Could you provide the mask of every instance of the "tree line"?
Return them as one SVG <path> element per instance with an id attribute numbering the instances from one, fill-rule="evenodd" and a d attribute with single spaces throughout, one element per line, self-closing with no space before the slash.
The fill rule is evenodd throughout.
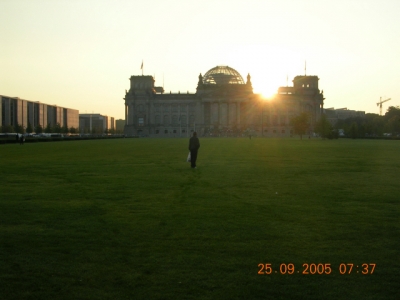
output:
<path id="1" fill-rule="evenodd" d="M 58 123 L 53 126 L 49 124 L 44 128 L 39 124 L 34 127 L 28 122 L 28 126 L 25 128 L 21 125 L 18 124 L 14 126 L 10 125 L 0 126 L 0 133 L 18 133 L 22 134 L 27 133 L 34 133 L 38 134 L 45 133 L 61 133 L 65 134 L 69 133 L 74 134 L 79 134 L 79 128 L 70 127 L 66 127 L 62 126 Z M 103 130 L 99 128 L 94 128 L 90 130 L 86 127 L 83 133 L 90 134 L 104 134 L 102 133 L 109 134 L 121 134 L 124 132 L 121 130 L 109 129 Z"/>
<path id="2" fill-rule="evenodd" d="M 321 137 L 331 139 L 339 137 L 339 130 L 343 130 L 345 137 L 358 138 L 392 136 L 400 136 L 400 106 L 390 106 L 384 116 L 381 116 L 377 114 L 368 113 L 363 117 L 352 117 L 345 119 L 339 119 L 333 126 L 324 113 L 315 125 L 315 132 Z M 302 139 L 302 135 L 310 134 L 310 116 L 306 113 L 301 113 L 301 114 L 292 118 L 291 123 L 295 134 L 299 134 Z"/>
<path id="3" fill-rule="evenodd" d="M 356 117 L 350 118 L 343 120 L 339 120 L 335 126 L 335 128 L 339 128 L 344 130 L 345 135 L 352 138 L 375 137 L 381 137 L 385 135 L 392 136 L 396 136 L 400 134 L 400 106 L 390 106 L 384 116 L 381 116 L 377 114 L 368 113 L 363 117 Z"/>
<path id="4" fill-rule="evenodd" d="M 1 126 L 0 131 L 3 133 L 21 133 L 19 134 L 28 133 L 33 133 L 33 132 L 37 134 L 44 133 L 63 133 L 67 134 L 68 133 L 74 134 L 79 133 L 78 128 L 70 127 L 70 128 L 62 126 L 58 123 L 53 126 L 52 127 L 49 123 L 44 129 L 39 123 L 38 125 L 34 127 L 29 122 L 28 125 L 25 129 L 22 125 L 18 124 L 14 126 L 10 125 Z"/>

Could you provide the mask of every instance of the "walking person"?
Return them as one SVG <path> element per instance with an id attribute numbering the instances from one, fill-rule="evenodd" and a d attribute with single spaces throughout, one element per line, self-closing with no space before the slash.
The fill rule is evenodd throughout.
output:
<path id="1" fill-rule="evenodd" d="M 189 143 L 189 149 L 191 157 L 191 168 L 196 168 L 196 162 L 197 158 L 198 150 L 200 147 L 200 143 L 196 132 L 193 132 L 193 136 L 190 138 Z"/>

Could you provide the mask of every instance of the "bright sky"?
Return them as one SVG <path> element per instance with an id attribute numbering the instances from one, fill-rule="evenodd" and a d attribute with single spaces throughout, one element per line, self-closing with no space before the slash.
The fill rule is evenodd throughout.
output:
<path id="1" fill-rule="evenodd" d="M 307 75 L 319 75 L 319 88 L 325 91 L 325 109 L 330 107 L 379 112 L 376 102 L 381 98 L 393 98 L 384 107 L 400 105 L 400 0 L 394 0 L 208 0 L 109 0 L 0 0 L 0 94 L 77 109 L 82 113 L 99 113 L 124 119 L 124 97 L 131 75 L 141 75 L 140 65 L 144 61 L 144 75 L 155 75 L 157 87 L 164 85 L 166 92 L 195 92 L 199 75 L 218 65 L 227 65 L 237 70 L 245 78 L 250 72 L 255 92 L 270 95 L 280 86 L 286 86 L 288 76 L 290 86 L 295 75 L 304 75 L 305 60 L 307 65 Z"/>

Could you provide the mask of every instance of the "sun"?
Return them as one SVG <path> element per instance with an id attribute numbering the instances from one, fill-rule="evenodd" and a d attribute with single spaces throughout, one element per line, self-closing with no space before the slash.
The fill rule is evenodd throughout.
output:
<path id="1" fill-rule="evenodd" d="M 262 99 L 269 100 L 273 98 L 277 93 L 277 91 L 279 87 L 279 83 L 271 82 L 272 81 L 266 82 L 261 78 L 259 79 L 255 79 L 253 82 L 253 92 L 260 95 Z"/>
<path id="2" fill-rule="evenodd" d="M 276 91 L 268 90 L 264 91 L 260 93 L 259 93 L 262 99 L 267 100 L 271 100 L 276 95 Z"/>
<path id="3" fill-rule="evenodd" d="M 253 93 L 260 95 L 261 98 L 267 100 L 272 99 L 277 94 L 278 88 L 282 85 L 276 77 L 270 76 L 267 75 L 263 73 L 263 70 L 254 70 L 251 74 L 251 82 L 253 89 Z"/>

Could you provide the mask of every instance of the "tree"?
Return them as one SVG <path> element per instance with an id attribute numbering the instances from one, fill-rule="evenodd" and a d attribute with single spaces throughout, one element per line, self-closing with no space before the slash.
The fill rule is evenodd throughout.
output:
<path id="1" fill-rule="evenodd" d="M 368 136 L 370 136 L 374 135 L 374 131 L 373 120 L 376 116 L 378 116 L 377 114 L 373 114 L 369 113 L 365 115 L 364 124 L 365 130 L 365 134 Z"/>
<path id="2" fill-rule="evenodd" d="M 325 114 L 322 114 L 320 119 L 316 122 L 315 129 L 316 133 L 317 133 L 324 139 L 328 137 L 329 137 L 332 132 L 333 128 L 331 124 L 327 119 Z"/>
<path id="3" fill-rule="evenodd" d="M 53 129 L 53 132 L 56 133 L 61 133 L 61 127 L 60 123 L 56 123 L 56 124 Z"/>
<path id="4" fill-rule="evenodd" d="M 366 131 L 366 127 L 364 122 L 361 122 L 363 123 L 357 125 L 358 129 L 357 127 L 357 137 L 358 137 L 362 138 L 365 137 Z"/>
<path id="5" fill-rule="evenodd" d="M 391 135 L 395 135 L 400 132 L 400 116 L 396 115 L 393 115 L 387 122 L 387 127 L 389 132 L 393 134 Z"/>
<path id="6" fill-rule="evenodd" d="M 328 136 L 326 137 L 329 139 L 338 139 L 339 137 L 339 131 L 336 129 L 332 129 Z"/>
<path id="7" fill-rule="evenodd" d="M 39 134 L 43 132 L 43 129 L 41 125 L 39 123 L 35 128 L 36 135 L 37 134 Z"/>
<path id="8" fill-rule="evenodd" d="M 369 113 L 362 117 L 353 117 L 345 119 L 339 120 L 335 125 L 335 129 L 344 129 L 346 136 L 352 137 L 352 133 L 351 130 L 353 130 L 353 136 L 355 128 L 357 133 L 355 137 L 359 137 L 364 138 L 366 135 L 371 136 L 382 136 L 385 126 L 385 117 L 374 114 Z M 355 124 L 353 127 L 353 123 Z"/>
<path id="9" fill-rule="evenodd" d="M 400 107 L 398 106 L 394 107 L 396 106 L 390 106 L 387 110 L 387 111 L 384 116 L 386 120 L 389 120 L 395 116 L 399 116 L 400 118 Z"/>
<path id="10" fill-rule="evenodd" d="M 308 113 L 304 112 L 296 116 L 291 119 L 291 124 L 293 127 L 294 132 L 295 134 L 299 134 L 301 139 L 302 139 L 302 135 L 306 134 L 306 133 L 309 128 L 309 117 Z"/>
<path id="11" fill-rule="evenodd" d="M 350 130 L 350 137 L 354 139 L 357 138 L 358 134 L 358 127 L 356 122 L 353 122 L 350 127 L 349 132 Z"/>
<path id="12" fill-rule="evenodd" d="M 67 126 L 63 126 L 62 128 L 61 126 L 61 133 L 65 133 L 65 134 L 69 133 L 69 128 Z"/>
<path id="13" fill-rule="evenodd" d="M 15 127 L 16 134 L 17 133 L 23 134 L 24 133 L 24 129 L 22 125 L 20 125 L 17 123 Z"/>
<path id="14" fill-rule="evenodd" d="M 44 131 L 46 132 L 44 133 L 52 133 L 52 128 L 50 124 L 51 123 L 48 123 Z"/>
<path id="15" fill-rule="evenodd" d="M 30 122 L 28 122 L 28 127 L 27 125 L 26 132 L 28 133 L 32 133 L 33 131 L 33 130 L 32 126 Z"/>
<path id="16" fill-rule="evenodd" d="M 400 131 L 400 108 L 399 106 L 393 107 L 395 106 L 390 106 L 387 110 L 384 117 L 386 121 L 385 126 L 385 132 L 391 133 L 394 135 L 398 134 Z"/>
<path id="17" fill-rule="evenodd" d="M 372 121 L 372 123 L 374 134 L 378 136 L 382 136 L 384 132 L 384 127 L 385 123 L 384 118 L 383 116 L 376 115 L 376 116 Z"/>
<path id="18" fill-rule="evenodd" d="M 75 134 L 79 132 L 78 131 L 76 128 L 72 127 L 69 129 L 69 131 L 71 134 Z"/>
<path id="19" fill-rule="evenodd" d="M 5 133 L 14 133 L 15 131 L 14 132 L 14 127 L 11 125 L 4 125 L 6 126 L 2 126 L 2 132 Z"/>

